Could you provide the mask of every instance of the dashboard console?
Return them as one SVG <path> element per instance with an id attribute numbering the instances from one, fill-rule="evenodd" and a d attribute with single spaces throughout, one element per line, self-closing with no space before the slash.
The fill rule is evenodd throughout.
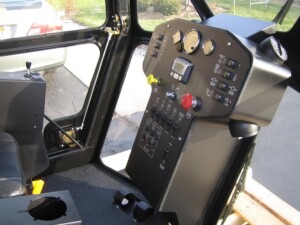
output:
<path id="1" fill-rule="evenodd" d="M 197 23 L 177 19 L 158 26 L 154 31 L 144 60 L 143 67 L 148 82 L 152 87 L 152 92 L 135 140 L 127 166 L 126 171 L 156 210 L 160 212 L 175 212 L 180 224 L 196 224 L 203 219 L 205 212 L 212 206 L 211 201 L 215 194 L 223 188 L 220 184 L 222 179 L 226 179 L 226 173 L 238 151 L 243 151 L 240 144 L 246 138 L 256 135 L 260 126 L 267 126 L 272 119 L 286 87 L 286 81 L 290 76 L 290 71 L 282 64 L 287 56 L 283 47 L 272 37 L 258 44 L 223 29 L 212 27 Z M 267 54 L 270 50 L 274 54 Z"/>

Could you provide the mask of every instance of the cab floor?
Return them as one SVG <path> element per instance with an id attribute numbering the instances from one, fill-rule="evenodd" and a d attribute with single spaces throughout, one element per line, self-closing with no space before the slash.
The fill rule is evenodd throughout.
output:
<path id="1" fill-rule="evenodd" d="M 69 190 L 82 220 L 83 225 L 103 224 L 108 225 L 124 224 L 125 225 L 134 225 L 138 224 L 134 220 L 130 211 L 123 211 L 113 204 L 115 192 L 119 189 L 124 188 L 131 192 L 139 199 L 145 199 L 133 186 L 116 176 L 100 169 L 96 165 L 90 164 L 79 167 L 42 178 L 44 179 L 45 185 L 43 191 L 44 193 L 65 190 Z M 162 224 L 167 224 L 161 216 L 153 216 L 139 224 L 159 225 Z"/>

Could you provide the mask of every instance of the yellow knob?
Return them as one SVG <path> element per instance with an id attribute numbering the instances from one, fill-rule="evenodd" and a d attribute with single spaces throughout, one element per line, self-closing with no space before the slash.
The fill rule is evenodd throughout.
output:
<path id="1" fill-rule="evenodd" d="M 32 181 L 33 188 L 32 193 L 34 195 L 41 194 L 42 191 L 45 183 L 43 180 L 34 180 L 36 181 Z"/>
<path id="2" fill-rule="evenodd" d="M 156 84 L 157 86 L 160 82 L 159 78 L 156 78 L 153 74 L 149 74 L 147 77 L 147 83 L 151 85 L 152 84 Z"/>

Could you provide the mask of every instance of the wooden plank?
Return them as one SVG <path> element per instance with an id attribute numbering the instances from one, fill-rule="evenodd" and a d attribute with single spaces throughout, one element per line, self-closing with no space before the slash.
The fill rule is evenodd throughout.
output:
<path id="1" fill-rule="evenodd" d="M 224 224 L 222 225 L 245 225 L 246 222 L 241 217 L 235 213 L 233 213 L 229 215 L 226 220 Z M 223 221 L 221 220 L 219 220 L 217 224 L 218 225 L 222 224 Z"/>
<path id="2" fill-rule="evenodd" d="M 234 205 L 233 210 L 242 218 L 249 223 L 253 225 L 283 225 L 285 224 L 257 202 L 248 195 L 246 193 L 242 192 L 243 193 L 240 193 Z"/>
<path id="3" fill-rule="evenodd" d="M 300 212 L 291 206 L 275 195 L 266 188 L 253 179 L 248 179 L 246 185 L 245 191 L 243 191 L 255 200 L 261 205 L 275 216 L 285 224 L 294 225 L 300 225 Z"/>

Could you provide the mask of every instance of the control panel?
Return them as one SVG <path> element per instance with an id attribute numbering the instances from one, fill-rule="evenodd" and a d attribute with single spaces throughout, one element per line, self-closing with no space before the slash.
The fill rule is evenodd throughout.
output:
<path id="1" fill-rule="evenodd" d="M 160 79 L 162 87 L 168 97 L 177 104 L 182 105 L 183 110 L 191 112 L 192 116 L 203 117 L 215 117 L 224 118 L 229 116 L 233 109 L 240 93 L 242 87 L 251 67 L 252 57 L 249 51 L 242 45 L 238 39 L 227 31 L 209 27 L 181 20 L 177 20 L 168 24 L 168 26 L 160 26 L 154 31 L 149 46 L 148 53 L 145 58 L 143 68 L 146 75 L 151 75 Z"/>
<path id="2" fill-rule="evenodd" d="M 183 20 L 177 19 L 158 26 L 153 32 L 143 64 L 143 69 L 147 77 L 147 81 L 152 87 L 152 92 L 134 143 L 126 168 L 126 172 L 138 186 L 152 205 L 161 212 L 175 212 L 182 224 L 198 224 L 197 221 L 209 207 L 213 207 L 211 199 L 220 187 L 220 182 L 225 179 L 224 172 L 232 165 L 233 157 L 238 151 L 243 139 L 256 135 L 260 126 L 266 125 L 271 121 L 286 87 L 283 82 L 290 77 L 290 71 L 281 64 L 272 61 L 260 48 L 270 45 L 263 44 L 259 45 L 241 37 L 236 36 L 229 31 Z"/>
<path id="3" fill-rule="evenodd" d="M 166 187 L 166 183 L 169 179 L 179 157 L 194 118 L 211 117 L 226 118 L 232 111 L 236 102 L 251 65 L 251 56 L 248 52 L 234 36 L 225 31 L 181 20 L 176 20 L 157 27 L 153 33 L 143 65 L 144 72 L 147 76 L 147 81 L 152 87 L 152 93 L 139 129 L 126 170 L 132 178 L 138 182 L 150 202 L 154 205 L 159 203 L 162 192 Z M 155 182 L 147 183 L 144 178 L 153 176 L 155 174 Z M 140 168 L 140 172 L 136 172 L 136 168 Z"/>
<path id="4" fill-rule="evenodd" d="M 170 96 L 166 95 L 165 91 L 155 86 L 152 94 L 135 140 L 133 148 L 139 149 L 136 153 L 131 155 L 130 161 L 134 159 L 135 163 L 127 165 L 127 172 L 134 170 L 138 167 L 141 173 L 134 173 L 138 180 L 143 181 L 146 177 L 150 177 L 154 174 L 160 174 L 156 177 L 156 181 L 150 185 L 144 183 L 143 187 L 147 193 L 151 194 L 151 203 L 157 203 L 161 196 L 161 192 L 152 190 L 160 190 L 164 188 L 169 177 L 175 165 L 180 153 L 193 118 L 191 112 L 185 110 L 173 100 Z M 172 95 L 171 91 L 169 94 Z"/>

